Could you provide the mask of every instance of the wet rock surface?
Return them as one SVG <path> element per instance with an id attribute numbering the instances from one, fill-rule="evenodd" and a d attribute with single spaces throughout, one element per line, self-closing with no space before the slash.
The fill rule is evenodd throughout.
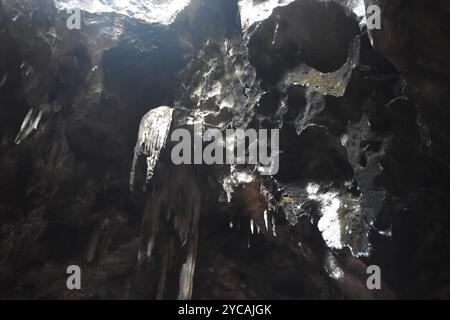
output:
<path id="1" fill-rule="evenodd" d="M 65 8 L 76 8 L 76 1 L 0 1 L 0 298 L 77 299 L 143 299 L 189 297 L 200 299 L 347 299 L 450 298 L 450 239 L 448 207 L 449 173 L 448 109 L 450 9 L 446 1 L 364 1 L 382 7 L 382 30 L 368 32 L 354 11 L 359 1 L 297 1 L 191 0 L 156 18 L 142 8 L 125 12 L 116 7 L 84 8 L 81 30 L 67 30 Z M 170 162 L 170 148 L 163 149 L 147 190 L 129 191 L 130 171 L 141 119 L 148 112 L 162 106 L 173 108 L 172 128 L 191 129 L 196 122 L 222 130 L 229 128 L 280 129 L 280 171 L 273 177 L 259 176 L 252 166 L 204 165 L 176 168 Z M 83 290 L 72 292 L 66 288 L 66 267 L 78 264 L 83 271 Z M 376 264 L 382 269 L 382 290 L 368 290 L 366 268 Z M 136 185 L 145 185 L 145 164 L 136 161 Z M 162 212 L 167 221 L 151 220 Z M 154 250 L 147 254 L 151 237 Z M 189 216 L 189 223 L 179 222 Z"/>

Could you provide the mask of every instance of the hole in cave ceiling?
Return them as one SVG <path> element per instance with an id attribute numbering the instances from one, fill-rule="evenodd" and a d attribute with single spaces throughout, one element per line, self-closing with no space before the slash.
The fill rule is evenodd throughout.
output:
<path id="1" fill-rule="evenodd" d="M 174 21 L 179 12 L 183 10 L 190 2 L 190 0 L 105 0 L 54 0 L 56 7 L 60 10 L 72 10 L 77 8 L 90 13 L 103 13 L 114 12 L 152 23 L 170 24 Z"/>

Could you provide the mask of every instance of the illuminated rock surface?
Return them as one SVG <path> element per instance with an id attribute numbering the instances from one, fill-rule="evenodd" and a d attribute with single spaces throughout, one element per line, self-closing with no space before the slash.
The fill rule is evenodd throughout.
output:
<path id="1" fill-rule="evenodd" d="M 54 0 L 56 8 L 60 10 L 68 10 L 79 9 L 91 13 L 116 13 L 128 16 L 128 17 L 142 20 L 149 23 L 171 24 L 179 13 L 189 4 L 190 0 L 106 0 Z"/>

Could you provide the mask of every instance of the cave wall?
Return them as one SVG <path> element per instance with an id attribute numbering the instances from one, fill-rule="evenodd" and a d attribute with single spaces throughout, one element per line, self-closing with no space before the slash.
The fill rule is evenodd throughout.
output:
<path id="1" fill-rule="evenodd" d="M 0 1 L 0 9 L 0 298 L 81 299 L 151 299 L 157 297 L 160 262 L 149 260 L 143 268 L 138 261 L 141 221 L 148 192 L 129 192 L 128 183 L 134 145 L 141 117 L 150 110 L 163 105 L 179 108 L 175 125 L 184 125 L 191 115 L 201 112 L 209 123 L 219 126 L 232 122 L 247 128 L 280 128 L 280 172 L 272 178 L 255 177 L 255 183 L 236 186 L 234 198 L 229 204 L 219 182 L 227 168 L 202 166 L 196 169 L 203 192 L 193 299 L 337 299 L 446 298 L 450 297 L 448 213 L 448 102 L 449 4 L 445 1 L 366 0 L 366 5 L 377 4 L 382 8 L 382 30 L 368 32 L 354 13 L 352 1 L 297 0 L 283 6 L 275 6 L 269 16 L 243 27 L 241 6 L 249 1 L 225 0 L 194 0 L 169 24 L 152 23 L 118 13 L 84 13 L 81 31 L 66 29 L 67 12 L 57 10 L 53 1 Z M 72 292 L 66 289 L 66 268 L 73 263 L 83 269 L 83 290 Z M 381 266 L 384 290 L 371 291 L 366 288 L 366 267 L 373 264 Z M 337 201 L 341 236 L 337 242 L 325 220 L 330 201 Z M 274 230 L 251 231 L 250 220 L 261 221 L 265 207 L 272 208 Z M 261 196 L 261 184 L 267 188 L 270 200 Z M 156 254 L 164 255 L 164 246 Z"/>

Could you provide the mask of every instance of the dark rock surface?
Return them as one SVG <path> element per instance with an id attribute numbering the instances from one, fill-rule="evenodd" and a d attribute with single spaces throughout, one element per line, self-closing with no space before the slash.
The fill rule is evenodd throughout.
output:
<path id="1" fill-rule="evenodd" d="M 450 298 L 449 150 L 450 54 L 450 8 L 448 1 L 400 0 L 366 0 L 366 5 L 377 4 L 382 8 L 382 29 L 368 32 L 351 10 L 356 1 L 297 0 L 273 9 L 270 15 L 244 28 L 242 6 L 251 4 L 246 0 L 192 0 L 171 23 L 162 24 L 115 12 L 83 12 L 82 30 L 67 30 L 67 12 L 58 10 L 53 1 L 0 0 L 0 298 L 81 299 L 130 299 L 177 298 L 179 270 L 186 252 L 168 225 L 160 227 L 154 258 L 144 261 L 138 256 L 146 230 L 145 205 L 160 198 L 173 200 L 172 188 L 184 196 L 201 200 L 200 222 L 194 233 L 198 235 L 192 297 L 198 299 L 349 299 Z M 271 178 L 251 173 L 251 182 L 234 178 L 228 166 L 197 166 L 177 175 L 164 152 L 156 170 L 160 170 L 147 191 L 129 192 L 129 176 L 140 120 L 148 111 L 164 105 L 175 107 L 174 126 L 191 128 L 189 123 L 200 119 L 214 127 L 280 128 L 280 172 Z M 83 271 L 83 290 L 71 292 L 66 287 L 66 267 L 79 264 Z M 381 266 L 383 283 L 381 291 L 368 291 L 366 267 L 373 264 Z M 167 268 L 165 288 L 161 294 L 162 269 Z M 232 181 L 232 198 L 227 202 L 227 181 Z M 251 172 L 253 168 L 239 167 L 237 173 Z M 190 182 L 184 186 L 172 175 Z M 139 169 L 136 178 L 143 180 Z"/>

